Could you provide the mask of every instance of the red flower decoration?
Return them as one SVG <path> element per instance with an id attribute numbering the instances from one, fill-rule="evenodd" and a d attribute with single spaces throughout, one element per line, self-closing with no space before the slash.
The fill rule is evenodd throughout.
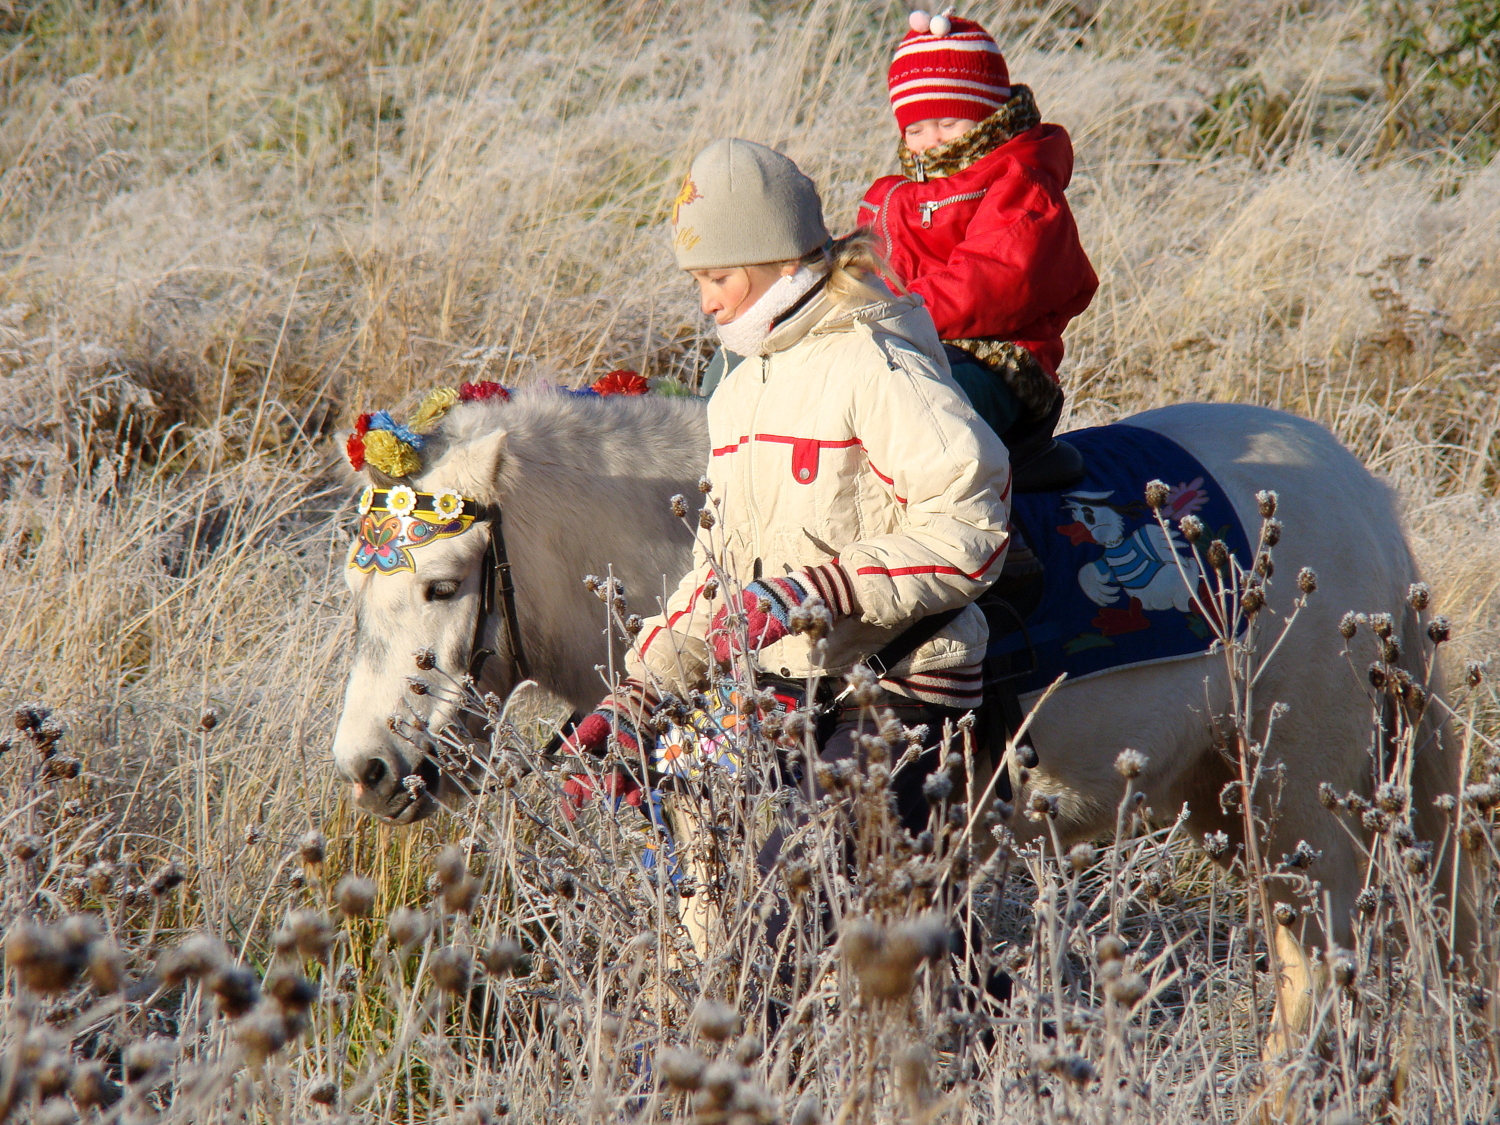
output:
<path id="1" fill-rule="evenodd" d="M 350 434 L 346 442 L 346 453 L 350 463 L 355 471 L 361 471 L 365 465 L 365 447 L 362 435 L 363 431 L 358 430 Z M 361 418 L 361 425 L 367 426 L 368 414 Z"/>
<path id="2" fill-rule="evenodd" d="M 615 394 L 632 395 L 645 395 L 649 389 L 646 379 L 633 370 L 625 369 L 617 369 L 599 378 L 592 386 L 593 391 L 602 396 Z"/>
<path id="3" fill-rule="evenodd" d="M 372 413 L 367 412 L 359 415 L 356 423 L 355 434 L 362 438 L 368 431 L 373 416 Z"/>
<path id="4" fill-rule="evenodd" d="M 463 383 L 458 387 L 459 401 L 464 402 L 484 401 L 488 399 L 497 397 L 504 401 L 508 401 L 511 393 L 501 384 L 491 381 L 479 381 L 470 383 Z"/>

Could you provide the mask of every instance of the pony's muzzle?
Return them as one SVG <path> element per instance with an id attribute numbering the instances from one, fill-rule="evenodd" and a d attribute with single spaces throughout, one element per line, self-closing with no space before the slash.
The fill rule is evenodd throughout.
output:
<path id="1" fill-rule="evenodd" d="M 352 783 L 356 805 L 375 816 L 399 823 L 409 823 L 424 818 L 437 808 L 435 797 L 442 780 L 438 765 L 432 758 L 425 758 L 413 769 L 408 769 L 399 756 L 387 751 L 376 750 L 360 753 L 339 764 L 340 770 Z"/>

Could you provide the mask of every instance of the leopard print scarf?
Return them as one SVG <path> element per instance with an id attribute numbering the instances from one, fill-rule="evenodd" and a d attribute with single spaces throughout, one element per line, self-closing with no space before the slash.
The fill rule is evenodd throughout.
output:
<path id="1" fill-rule="evenodd" d="M 910 180 L 924 182 L 929 179 L 949 177 L 963 171 L 1012 138 L 1036 126 L 1041 120 L 1030 87 L 1014 84 L 1012 95 L 1001 107 L 966 133 L 917 155 L 908 149 L 903 139 L 898 139 L 898 156 L 903 174 Z"/>

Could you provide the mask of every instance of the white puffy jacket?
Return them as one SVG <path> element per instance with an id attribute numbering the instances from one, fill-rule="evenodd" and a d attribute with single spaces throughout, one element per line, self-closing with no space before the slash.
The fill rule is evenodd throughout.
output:
<path id="1" fill-rule="evenodd" d="M 808 638 L 794 634 L 760 651 L 759 662 L 770 673 L 799 679 L 817 670 L 835 675 L 882 648 L 919 618 L 972 602 L 997 576 L 1006 547 L 1011 475 L 1004 446 L 973 411 L 953 380 L 930 316 L 918 298 L 883 295 L 874 303 L 841 302 L 824 291 L 772 333 L 764 356 L 747 358 L 719 385 L 708 406 L 711 497 L 718 505 L 715 527 L 698 533 L 693 570 L 683 578 L 661 615 L 646 620 L 629 667 L 639 677 L 644 666 L 677 692 L 702 681 L 712 659 L 704 636 L 724 597 L 704 598 L 705 581 L 716 574 L 720 588 L 738 590 L 751 580 L 837 559 L 853 580 L 861 613 L 834 626 L 822 665 L 815 668 Z M 982 613 L 972 605 L 891 672 L 896 676 L 973 664 L 982 658 L 988 634 Z"/>

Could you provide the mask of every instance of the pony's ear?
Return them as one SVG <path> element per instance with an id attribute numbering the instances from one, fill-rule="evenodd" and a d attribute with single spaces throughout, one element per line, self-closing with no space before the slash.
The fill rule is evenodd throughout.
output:
<path id="1" fill-rule="evenodd" d="M 500 500 L 500 478 L 505 458 L 508 432 L 501 428 L 465 444 L 461 452 L 455 450 L 457 465 L 465 494 L 481 502 L 496 503 Z"/>

